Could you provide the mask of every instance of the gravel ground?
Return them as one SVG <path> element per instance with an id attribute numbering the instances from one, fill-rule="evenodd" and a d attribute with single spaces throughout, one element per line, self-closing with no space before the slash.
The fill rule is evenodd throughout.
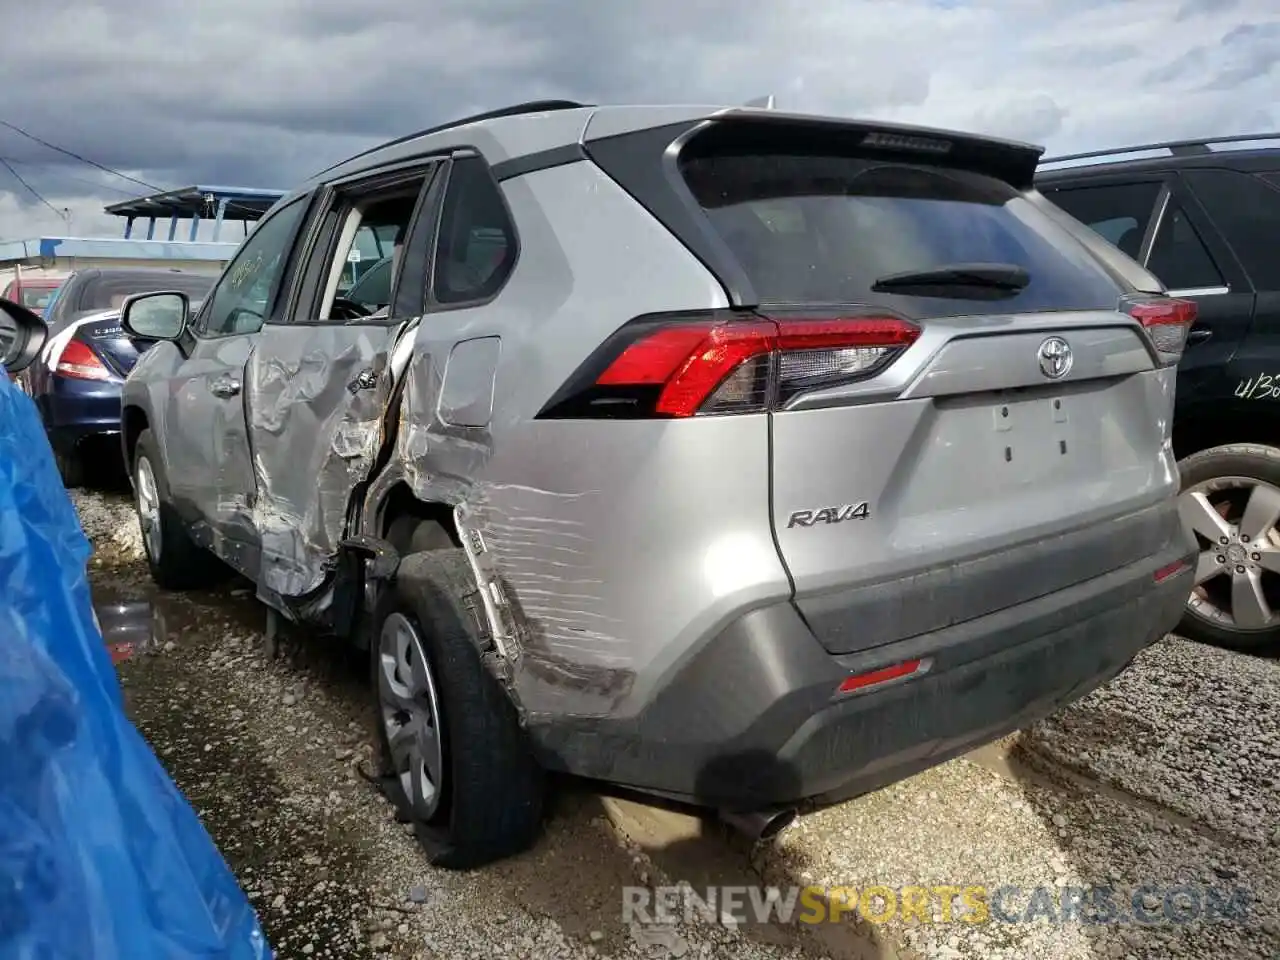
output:
<path id="1" fill-rule="evenodd" d="M 1147 653 L 1118 681 L 1043 724 L 996 746 L 837 808 L 806 815 L 776 845 L 753 853 L 713 832 L 695 841 L 647 837 L 608 817 L 600 799 L 571 783 L 561 789 L 539 845 L 523 856 L 466 875 L 434 870 L 359 770 L 373 743 L 363 665 L 321 643 L 286 642 L 278 656 L 268 656 L 261 643 L 262 612 L 244 585 L 179 597 L 155 594 L 147 580 L 132 508 L 123 494 L 72 494 L 96 550 L 91 572 L 96 597 L 149 600 L 163 610 L 166 633 L 119 665 L 131 714 L 200 814 L 259 911 L 269 938 L 282 958 L 589 957 L 894 958 L 1073 960 L 1077 958 L 1274 958 L 1280 955 L 1280 874 L 1276 720 L 1280 665 L 1169 640 Z M 1113 884 L 1122 907 L 1141 884 L 1243 885 L 1256 900 L 1248 923 L 1056 924 L 1045 923 L 849 924 L 834 938 L 829 929 L 725 925 L 697 919 L 665 929 L 628 928 L 621 922 L 621 886 L 640 883 L 753 883 L 833 885 L 1017 884 L 1025 893 L 1008 901 L 1015 911 L 1025 910 L 1031 889 Z"/>
<path id="2" fill-rule="evenodd" d="M 1206 826 L 1243 841 L 1280 848 L 1280 661 L 1237 654 L 1171 637 L 1144 652 L 1132 668 L 1105 687 L 1027 732 L 1025 747 L 1059 763 L 1088 772 L 1125 791 L 1151 800 Z"/>

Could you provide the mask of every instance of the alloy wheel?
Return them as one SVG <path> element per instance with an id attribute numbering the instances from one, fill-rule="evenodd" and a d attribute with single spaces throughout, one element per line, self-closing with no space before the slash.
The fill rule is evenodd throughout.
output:
<path id="1" fill-rule="evenodd" d="M 1280 519 L 1280 487 L 1249 477 L 1227 476 L 1204 481 L 1182 492 L 1179 508 L 1183 523 L 1194 532 L 1200 550 L 1195 573 L 1195 583 L 1187 608 L 1194 615 L 1220 627 L 1243 632 L 1258 632 L 1280 627 L 1280 534 L 1275 527 Z"/>

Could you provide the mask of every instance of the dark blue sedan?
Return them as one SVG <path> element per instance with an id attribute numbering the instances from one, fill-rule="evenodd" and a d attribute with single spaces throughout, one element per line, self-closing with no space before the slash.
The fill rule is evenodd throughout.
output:
<path id="1" fill-rule="evenodd" d="M 66 487 L 80 486 L 103 469 L 119 468 L 120 387 L 137 359 L 151 344 L 125 336 L 119 321 L 119 308 L 128 296 L 161 289 L 186 292 L 193 302 L 203 300 L 217 276 L 167 269 L 96 268 L 76 271 L 68 277 L 45 316 L 49 337 L 38 359 L 20 375 L 20 386 L 34 398 Z"/>

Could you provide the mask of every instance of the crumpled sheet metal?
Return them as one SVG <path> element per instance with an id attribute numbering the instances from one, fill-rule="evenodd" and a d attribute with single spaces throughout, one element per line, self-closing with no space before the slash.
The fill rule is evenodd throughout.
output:
<path id="1" fill-rule="evenodd" d="M 359 341 L 351 341 L 349 327 L 339 337 L 332 328 L 310 328 L 306 351 L 300 357 L 274 356 L 256 359 L 248 366 L 256 380 L 250 393 L 257 494 L 251 519 L 262 540 L 262 585 L 281 596 L 298 597 L 315 590 L 324 582 L 344 531 L 352 488 L 367 478 L 380 448 L 382 420 L 389 398 L 390 378 L 384 376 L 386 328 L 371 327 Z M 353 390 L 351 384 L 365 374 L 376 380 L 376 387 Z M 317 435 L 334 438 L 327 447 L 297 441 Z"/>
<path id="2" fill-rule="evenodd" d="M 121 691 L 103 639 L 95 625 L 85 570 L 89 547 L 57 472 L 33 403 L 0 374 L 0 556 L 0 960 L 127 960 L 164 957 L 168 960 L 261 960 L 272 955 L 252 908 L 194 812 L 125 715 Z"/>
<path id="3" fill-rule="evenodd" d="M 600 491 L 551 491 L 531 486 L 483 479 L 493 454 L 493 440 L 489 430 L 448 427 L 436 414 L 441 386 L 440 370 L 430 354 L 416 354 L 408 366 L 393 465 L 384 480 L 402 479 L 420 500 L 449 504 L 460 509 L 458 519 L 464 542 L 471 531 L 479 534 L 485 550 L 475 558 L 485 577 L 497 582 L 510 607 L 500 612 L 503 647 L 512 663 L 517 697 L 530 715 L 546 712 L 604 716 L 629 692 L 635 675 L 629 645 L 605 607 L 598 577 L 589 560 L 587 525 L 578 518 L 588 504 L 599 505 Z"/>

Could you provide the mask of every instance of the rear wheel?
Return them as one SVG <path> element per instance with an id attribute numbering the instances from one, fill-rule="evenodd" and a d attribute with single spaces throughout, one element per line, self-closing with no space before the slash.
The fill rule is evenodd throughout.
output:
<path id="1" fill-rule="evenodd" d="M 1246 444 L 1233 444 L 1212 448 L 1192 455 L 1180 464 L 1182 483 L 1180 510 L 1184 524 L 1193 530 L 1200 550 L 1194 587 L 1179 632 L 1191 639 L 1235 650 L 1254 651 L 1280 643 L 1280 483 L 1280 449 Z"/>
<path id="2" fill-rule="evenodd" d="M 145 429 L 136 442 L 132 472 L 138 518 L 142 535 L 144 552 L 152 578 L 163 589 L 182 590 L 209 586 L 225 578 L 230 571 L 216 557 L 196 544 L 190 537 L 180 517 L 170 503 L 167 480 L 152 432 Z"/>
<path id="3" fill-rule="evenodd" d="M 403 558 L 376 620 L 371 655 L 382 763 L 381 783 L 403 821 L 410 822 L 433 864 L 451 868 L 472 868 L 519 852 L 534 843 L 541 823 L 544 777 L 529 749 L 512 703 L 481 661 L 482 652 L 492 648 L 485 617 L 467 558 L 459 549 L 414 553 Z"/>
<path id="4" fill-rule="evenodd" d="M 68 489 L 74 489 L 84 486 L 86 482 L 86 472 L 84 459 L 79 451 L 73 444 L 62 447 L 55 446 L 54 451 L 55 462 L 64 486 Z"/>

